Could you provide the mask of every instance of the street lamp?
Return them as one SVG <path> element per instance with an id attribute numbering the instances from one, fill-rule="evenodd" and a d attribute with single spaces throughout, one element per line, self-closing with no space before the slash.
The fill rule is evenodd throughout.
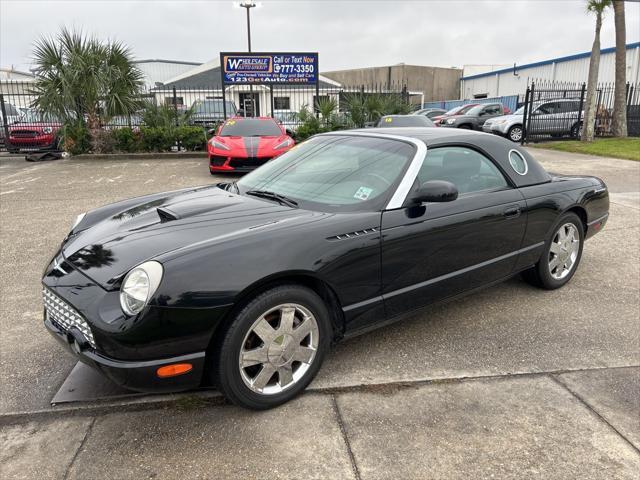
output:
<path id="1" fill-rule="evenodd" d="M 258 6 L 258 4 L 252 0 L 248 0 L 242 2 L 237 5 L 240 7 L 246 9 L 247 27 L 248 48 L 248 52 L 251 52 L 251 42 L 250 19 L 250 9 Z"/>
<path id="2" fill-rule="evenodd" d="M 250 9 L 261 5 L 251 0 L 246 0 L 236 4 L 238 7 L 246 9 L 247 27 L 248 52 L 252 52 L 251 45 L 250 17 Z M 251 100 L 252 109 L 251 112 L 251 116 L 255 116 L 255 100 L 253 90 L 253 86 L 249 84 L 249 93 Z M 245 117 L 246 115 L 246 109 L 245 111 Z"/>

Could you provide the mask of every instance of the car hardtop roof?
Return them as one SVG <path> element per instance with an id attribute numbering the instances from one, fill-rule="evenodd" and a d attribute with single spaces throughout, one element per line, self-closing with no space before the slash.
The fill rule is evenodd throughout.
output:
<path id="1" fill-rule="evenodd" d="M 491 138 L 497 137 L 494 135 L 470 130 L 439 127 L 385 127 L 383 128 L 375 127 L 373 128 L 368 128 L 330 132 L 335 134 L 354 132 L 376 135 L 394 135 L 414 138 L 423 141 L 427 146 L 431 143 L 445 139 L 448 141 L 454 141 L 459 138 L 469 139 L 469 137 L 484 136 Z"/>
<path id="2" fill-rule="evenodd" d="M 506 139 L 493 134 L 463 129 L 439 127 L 388 127 L 386 128 L 370 128 L 330 132 L 321 135 L 347 135 L 351 132 L 356 134 L 382 138 L 393 138 L 400 139 L 404 137 L 423 142 L 428 147 L 455 145 L 474 147 L 489 154 L 496 161 L 517 187 L 545 183 L 552 180 L 546 171 L 528 151 L 520 146 Z M 514 150 L 528 162 L 528 170 L 525 175 L 517 174 L 510 164 L 510 154 Z"/>

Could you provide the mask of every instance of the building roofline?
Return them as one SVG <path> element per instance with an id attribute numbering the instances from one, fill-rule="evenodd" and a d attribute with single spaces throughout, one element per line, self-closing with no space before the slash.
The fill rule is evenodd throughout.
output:
<path id="1" fill-rule="evenodd" d="M 134 60 L 133 63 L 164 63 L 173 64 L 188 65 L 197 66 L 202 64 L 202 62 L 179 61 L 178 60 L 156 59 L 144 59 L 140 60 Z"/>
<path id="2" fill-rule="evenodd" d="M 10 68 L 2 67 L 1 66 L 0 71 L 8 73 L 15 73 L 21 75 L 29 76 L 31 77 L 35 77 L 35 75 L 31 72 L 27 72 Z"/>
<path id="3" fill-rule="evenodd" d="M 462 68 L 451 66 L 453 67 L 445 67 L 437 66 L 423 65 L 400 63 L 396 63 L 398 64 L 388 65 L 370 66 L 362 67 L 341 69 L 337 70 L 323 71 L 322 74 L 325 75 L 335 73 L 347 72 L 352 71 L 356 71 L 369 70 L 381 68 L 406 67 L 431 68 L 450 70 L 462 70 Z"/>
<path id="4" fill-rule="evenodd" d="M 591 53 L 590 51 L 588 52 L 580 53 L 562 57 L 559 57 L 547 60 L 521 65 L 517 65 L 515 69 L 524 69 L 553 64 L 554 63 L 561 63 L 578 59 L 590 57 Z M 462 77 L 461 80 L 469 80 L 486 77 L 513 71 L 513 67 L 498 70 Z M 629 50 L 640 47 L 640 42 L 626 44 L 625 50 Z M 611 47 L 600 50 L 601 55 L 615 52 L 615 47 Z"/>

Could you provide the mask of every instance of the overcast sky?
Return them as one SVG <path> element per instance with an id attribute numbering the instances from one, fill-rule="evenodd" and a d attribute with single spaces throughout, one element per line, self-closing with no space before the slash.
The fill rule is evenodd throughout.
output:
<path id="1" fill-rule="evenodd" d="M 462 66 L 466 64 L 521 64 L 590 50 L 593 38 L 594 19 L 585 9 L 586 0 L 513 0 L 493 1 L 445 0 L 401 1 L 263 0 L 260 7 L 252 10 L 252 42 L 254 51 L 319 51 L 321 71 L 401 63 L 440 66 Z M 156 58 L 205 62 L 217 57 L 220 51 L 241 51 L 246 49 L 245 11 L 234 6 L 232 1 L 58 0 L 0 0 L 0 66 L 24 69 L 29 68 L 31 47 L 38 36 L 54 34 L 63 26 L 78 28 L 102 38 L 118 39 L 128 45 L 137 59 Z M 640 3 L 626 3 L 627 43 L 640 41 Z M 613 15 L 612 9 L 605 16 L 601 38 L 603 48 L 613 46 L 615 41 Z"/>

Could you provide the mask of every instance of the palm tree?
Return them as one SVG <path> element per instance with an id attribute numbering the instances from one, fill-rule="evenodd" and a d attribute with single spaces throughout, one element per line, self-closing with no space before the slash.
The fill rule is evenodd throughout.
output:
<path id="1" fill-rule="evenodd" d="M 612 124 L 613 135 L 617 137 L 627 137 L 628 133 L 627 129 L 626 80 L 626 44 L 625 9 L 623 0 L 615 0 L 613 3 L 616 40 L 615 63 L 615 83 L 614 104 Z"/>
<path id="2" fill-rule="evenodd" d="M 68 122 L 86 122 L 90 131 L 96 131 L 108 118 L 118 115 L 130 115 L 140 108 L 140 93 L 143 83 L 143 73 L 133 64 L 129 48 L 118 42 L 103 42 L 93 37 L 84 36 L 81 32 L 73 32 L 63 28 L 55 38 L 42 37 L 35 43 L 34 58 L 36 79 L 32 92 L 35 97 L 33 106 L 44 113 L 56 116 Z"/>
<path id="3" fill-rule="evenodd" d="M 587 5 L 587 12 L 595 13 L 596 17 L 595 35 L 590 58 L 586 99 L 586 106 L 584 120 L 585 128 L 582 129 L 581 140 L 589 142 L 594 140 L 594 134 L 596 107 L 596 88 L 598 80 L 600 57 L 600 34 L 604 10 L 611 5 L 611 0 L 588 0 Z"/>

